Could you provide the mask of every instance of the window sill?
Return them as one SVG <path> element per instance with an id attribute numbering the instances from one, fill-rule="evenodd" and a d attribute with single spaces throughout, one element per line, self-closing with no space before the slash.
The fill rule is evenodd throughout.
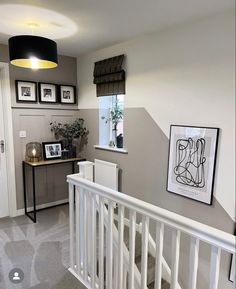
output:
<path id="1" fill-rule="evenodd" d="M 123 148 L 110 147 L 107 145 L 94 145 L 94 148 L 97 149 L 105 150 L 110 151 L 121 153 L 125 154 L 129 153 L 127 152 L 129 151 Z"/>

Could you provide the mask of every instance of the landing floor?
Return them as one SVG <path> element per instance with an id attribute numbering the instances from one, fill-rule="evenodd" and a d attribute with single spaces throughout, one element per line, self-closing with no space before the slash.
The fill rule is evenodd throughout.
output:
<path id="1" fill-rule="evenodd" d="M 14 218 L 8 218 L 0 219 L 0 289 L 85 289 L 67 270 L 69 263 L 69 234 L 68 205 L 40 211 L 37 215 L 39 221 L 35 224 L 26 217 L 22 216 Z M 14 284 L 8 279 L 9 272 L 14 268 L 18 268 L 22 270 L 24 274 L 24 278 L 20 284 Z"/>

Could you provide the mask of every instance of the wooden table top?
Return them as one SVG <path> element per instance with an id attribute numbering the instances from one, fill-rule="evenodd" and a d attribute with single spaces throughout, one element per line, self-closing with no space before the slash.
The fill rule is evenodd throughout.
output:
<path id="1" fill-rule="evenodd" d="M 84 158 L 78 157 L 76 158 L 60 159 L 48 160 L 44 160 L 37 162 L 22 161 L 26 164 L 34 167 L 43 166 L 57 164 L 67 163 L 72 162 L 79 161 L 83 161 L 87 160 Z"/>

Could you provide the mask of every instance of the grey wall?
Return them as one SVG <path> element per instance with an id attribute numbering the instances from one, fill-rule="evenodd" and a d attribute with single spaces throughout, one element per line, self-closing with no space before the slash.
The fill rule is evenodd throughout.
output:
<path id="1" fill-rule="evenodd" d="M 72 57 L 64 56 L 59 55 L 58 60 L 58 67 L 53 69 L 34 70 L 22 68 L 17 67 L 10 64 L 9 66 L 10 74 L 11 89 L 12 101 L 12 107 L 14 108 L 18 107 L 37 108 L 43 109 L 48 108 L 65 110 L 66 109 L 73 109 L 78 110 L 78 105 L 43 104 L 32 104 L 18 103 L 16 102 L 15 85 L 15 80 L 26 80 L 31 81 L 51 83 L 60 84 L 66 84 L 77 85 L 77 63 L 76 58 Z M 0 44 L 0 62 L 8 62 L 9 57 L 8 54 L 8 46 Z"/>
<path id="2" fill-rule="evenodd" d="M 8 62 L 8 47 L 6 45 L 0 44 L 0 62 Z"/>
<path id="3" fill-rule="evenodd" d="M 23 208 L 24 204 L 23 199 L 23 190 L 22 167 L 22 162 L 25 158 L 25 150 L 27 142 L 35 141 L 40 142 L 54 140 L 54 137 L 50 130 L 50 121 L 70 122 L 78 116 L 78 112 L 73 110 L 64 110 L 38 109 L 13 109 L 14 146 L 15 159 L 16 177 L 17 205 L 18 209 Z M 68 187 L 64 177 L 72 172 L 70 164 L 64 164 L 48 167 L 36 168 L 36 176 L 37 182 L 36 186 L 37 204 L 41 204 L 66 199 L 68 198 Z M 20 138 L 18 133 L 22 130 L 25 130 L 27 134 L 27 138 Z"/>
<path id="4" fill-rule="evenodd" d="M 58 67 L 54 69 L 38 70 L 34 70 L 21 68 L 11 65 L 10 66 L 11 89 L 12 99 L 12 107 L 34 107 L 42 109 L 47 108 L 68 109 L 78 109 L 78 105 L 50 104 L 52 105 L 46 104 L 29 104 L 25 105 L 25 103 L 16 103 L 15 86 L 15 80 L 29 80 L 38 82 L 42 82 L 60 84 L 66 84 L 77 85 L 76 76 L 77 75 L 76 68 L 76 59 L 72 57 L 63 56 L 59 56 L 59 60 Z"/>
<path id="5" fill-rule="evenodd" d="M 192 219 L 228 232 L 233 233 L 234 223 L 226 212 L 214 198 L 212 207 L 168 192 L 167 193 L 166 188 L 168 153 L 168 139 L 156 123 L 147 112 L 144 108 L 125 108 L 124 125 L 124 145 L 128 150 L 128 154 L 124 154 L 96 149 L 92 146 L 98 143 L 98 124 L 99 118 L 97 109 L 83 109 L 79 111 L 79 116 L 84 118 L 90 132 L 88 145 L 84 153 L 86 158 L 92 162 L 95 158 L 117 163 L 122 171 L 120 189 L 123 192 L 140 199 Z M 201 245 L 200 252 L 199 283 L 197 288 L 202 289 L 208 288 L 208 272 L 210 253 L 210 247 L 206 245 Z M 181 241 L 181 259 L 180 274 L 183 288 L 187 288 L 189 245 L 189 238 L 182 234 Z M 230 262 L 228 255 L 223 258 L 220 284 L 219 288 L 232 288 L 232 283 L 227 281 Z M 165 246 L 166 257 L 170 264 L 170 251 L 171 241 L 170 234 L 167 229 L 166 233 Z"/>
<path id="6" fill-rule="evenodd" d="M 144 108 L 125 108 L 124 125 L 124 147 L 128 149 L 128 154 L 125 154 L 95 149 L 93 145 L 98 144 L 99 137 L 98 132 L 99 118 L 97 109 L 83 109 L 79 111 L 79 117 L 83 117 L 90 132 L 88 144 L 84 151 L 84 155 L 87 159 L 92 161 L 97 158 L 117 163 L 122 170 L 121 185 L 120 190 L 130 195 L 179 214 L 233 234 L 234 227 L 234 223 L 226 212 L 217 201 L 214 197 L 213 200 L 213 205 L 210 206 L 166 191 L 167 168 L 168 158 L 168 150 L 169 140 Z"/>
<path id="7" fill-rule="evenodd" d="M 50 121 L 70 122 L 78 116 L 78 105 L 65 105 L 55 104 L 51 105 L 45 104 L 21 104 L 16 102 L 15 85 L 15 80 L 29 80 L 39 82 L 46 82 L 60 84 L 66 84 L 77 85 L 77 65 L 76 58 L 64 56 L 59 56 L 59 64 L 57 68 L 46 70 L 35 70 L 19 68 L 9 64 L 10 73 L 11 95 L 14 141 L 15 166 L 16 180 L 17 209 L 21 209 L 24 207 L 23 196 L 22 162 L 25 158 L 25 153 L 26 143 L 33 141 L 41 142 L 55 140 L 50 131 Z M 68 198 L 67 191 L 67 185 L 65 181 L 65 176 L 71 172 L 71 165 L 63 165 L 54 167 L 37 169 L 37 176 L 38 182 L 36 187 L 37 199 L 37 204 L 43 204 L 48 202 L 52 202 Z M 0 62 L 8 62 L 8 46 L 0 44 Z M 24 138 L 20 138 L 18 133 L 22 130 L 26 131 L 28 137 Z"/>

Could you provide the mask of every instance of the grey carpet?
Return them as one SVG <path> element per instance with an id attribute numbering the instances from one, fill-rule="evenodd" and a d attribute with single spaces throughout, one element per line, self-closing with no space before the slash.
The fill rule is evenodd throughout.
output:
<path id="1" fill-rule="evenodd" d="M 57 284 L 51 289 L 87 289 L 83 285 L 79 283 L 77 279 L 69 272 L 67 272 Z"/>
<path id="2" fill-rule="evenodd" d="M 84 287 L 76 287 L 79 283 L 67 270 L 69 263 L 69 236 L 68 213 L 68 205 L 40 211 L 37 215 L 39 221 L 35 224 L 26 217 L 22 216 L 15 218 L 8 218 L 0 219 L 0 289 L 63 289 L 81 289 Z M 9 271 L 14 268 L 19 268 L 23 270 L 25 276 L 23 282 L 17 285 L 12 283 L 8 278 Z M 68 285 L 63 287 L 64 283 Z"/>
<path id="3" fill-rule="evenodd" d="M 68 206 L 67 205 L 41 211 L 37 215 L 39 221 L 35 224 L 25 216 L 14 218 L 10 218 L 0 219 L 0 289 L 86 289 L 67 269 L 69 266 L 69 231 Z M 19 268 L 23 271 L 25 276 L 22 283 L 16 285 L 9 281 L 8 274 L 14 268 Z M 153 280 L 154 276 L 154 266 L 155 260 L 149 256 L 148 261 L 148 279 L 149 289 L 154 288 Z M 138 267 L 140 267 L 139 259 L 141 252 L 141 236 L 136 233 L 136 259 Z M 128 246 L 129 233 L 126 227 L 124 234 L 126 243 Z M 163 279 L 162 288 L 169 289 L 169 285 Z"/>

